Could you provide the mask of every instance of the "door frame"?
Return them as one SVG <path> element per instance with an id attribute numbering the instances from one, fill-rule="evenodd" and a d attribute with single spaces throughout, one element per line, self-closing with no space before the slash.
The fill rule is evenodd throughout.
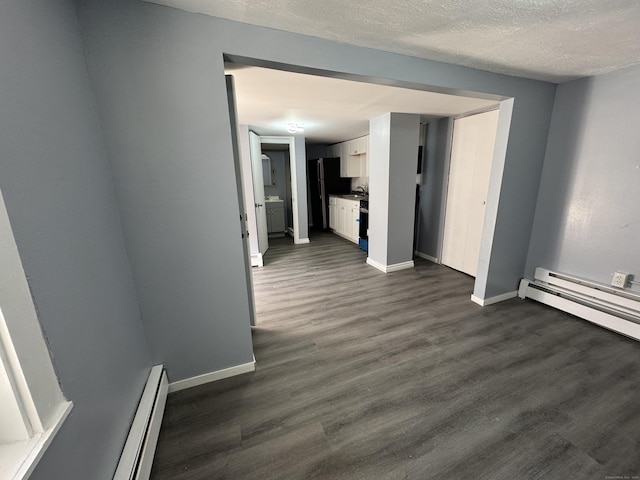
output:
<path id="1" fill-rule="evenodd" d="M 499 101 L 500 112 L 489 187 L 480 251 L 480 256 L 477 275 L 471 300 L 484 306 L 488 294 L 490 267 L 496 265 L 503 262 L 502 252 L 493 250 L 497 227 L 502 222 L 498 222 L 498 212 L 500 205 L 500 197 L 505 177 L 505 168 L 507 157 L 507 149 L 515 100 L 515 96 L 488 93 L 437 86 L 427 84 L 353 73 L 295 64 L 284 63 L 274 60 L 252 57 L 224 52 L 223 56 L 224 62 L 269 68 L 297 73 L 302 73 L 369 83 L 432 91 L 453 95 L 460 95 Z M 310 240 L 304 237 L 300 243 L 306 243 Z M 444 183 L 445 191 L 447 182 L 445 178 Z M 437 253 L 440 257 L 441 250 Z"/>
<path id="2" fill-rule="evenodd" d="M 496 131 L 493 140 L 493 150 L 495 150 L 495 144 L 498 136 L 497 127 L 500 113 L 499 106 L 453 117 L 452 124 L 451 133 L 449 137 L 448 160 L 446 180 L 447 185 L 443 199 L 444 211 L 442 232 L 438 257 L 440 263 L 451 268 L 458 269 L 456 266 L 448 265 L 445 261 L 445 248 L 447 244 L 450 245 L 454 235 L 451 233 L 447 234 L 447 224 L 451 225 L 451 220 L 447 214 L 449 205 L 454 197 L 450 197 L 449 193 L 451 185 L 451 179 L 453 162 L 452 159 L 454 151 L 453 145 L 457 135 L 460 135 L 456 131 L 457 122 L 464 119 L 493 112 L 497 112 L 498 118 L 496 118 Z M 483 202 L 483 220 L 486 213 L 486 197 L 488 196 L 490 177 L 490 172 L 494 161 L 493 153 L 488 165 L 489 173 L 487 177 L 487 190 Z M 475 278 L 477 275 L 477 263 L 473 274 L 469 271 L 459 269 L 463 272 Z M 482 239 L 482 231 L 485 227 L 484 222 L 478 237 L 478 251 Z M 480 258 L 478 253 L 478 260 Z"/>
<path id="3" fill-rule="evenodd" d="M 500 252 L 494 252 L 492 250 L 497 220 L 498 209 L 500 205 L 500 196 L 504 174 L 507 148 L 509 140 L 514 103 L 514 98 L 507 98 L 499 102 L 499 114 L 486 203 L 486 207 L 480 244 L 480 249 L 477 272 L 475 279 L 474 288 L 471 300 L 476 303 L 483 306 L 487 304 L 485 300 L 488 279 L 493 253 L 495 261 Z M 447 174 L 443 176 L 442 198 L 440 212 L 439 234 L 437 256 L 437 263 L 441 264 L 443 243 L 444 222 L 446 221 L 446 206 L 448 194 L 448 185 L 451 156 L 451 149 L 453 138 L 453 123 L 456 118 L 482 113 L 487 110 L 483 109 L 462 115 L 450 118 L 449 137 L 447 141 L 445 156 L 446 161 L 445 170 Z"/>
<path id="4" fill-rule="evenodd" d="M 295 144 L 295 140 L 293 136 L 260 136 L 261 144 L 287 144 L 289 149 L 289 158 L 291 178 L 291 194 L 293 217 L 293 236 L 295 244 L 304 243 L 300 241 L 300 231 L 298 209 L 299 209 L 297 181 L 297 162 Z"/>
<path id="5" fill-rule="evenodd" d="M 251 251 L 251 257 L 257 259 L 257 266 L 264 266 L 263 258 L 269 248 L 268 227 L 268 223 L 266 215 L 266 201 L 264 190 L 262 155 L 262 142 L 260 136 L 249 129 L 248 133 L 249 141 L 249 154 L 250 160 L 249 164 L 251 171 L 251 187 L 253 192 L 254 200 L 253 206 L 254 210 L 255 227 L 254 230 L 257 243 L 257 252 Z M 255 148 L 259 151 L 254 152 Z"/>
<path id="6" fill-rule="evenodd" d="M 256 317 L 255 298 L 253 284 L 253 279 L 251 272 L 252 257 L 251 252 L 249 226 L 249 217 L 246 203 L 245 186 L 246 177 L 243 168 L 241 150 L 241 143 L 239 139 L 241 131 L 237 123 L 237 115 L 234 80 L 232 75 L 225 75 L 225 79 L 230 120 L 231 122 L 231 135 L 233 159 L 236 178 L 236 186 L 238 197 L 238 203 L 241 228 L 241 236 L 243 248 L 244 266 L 248 296 L 249 296 L 249 322 L 251 326 L 256 326 Z M 253 197 L 253 191 L 251 188 L 251 194 Z"/>

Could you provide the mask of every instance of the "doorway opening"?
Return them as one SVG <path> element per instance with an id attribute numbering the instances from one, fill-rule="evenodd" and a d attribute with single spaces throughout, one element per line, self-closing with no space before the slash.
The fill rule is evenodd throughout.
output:
<path id="1" fill-rule="evenodd" d="M 293 209 L 290 153 L 289 144 L 273 144 L 262 141 L 262 168 L 264 180 L 264 191 L 267 214 L 267 229 L 269 238 L 278 238 L 288 235 L 294 238 Z"/>
<path id="2" fill-rule="evenodd" d="M 490 193 L 487 198 L 485 219 L 483 223 L 479 264 L 483 264 L 482 271 L 477 271 L 476 284 L 480 290 L 486 288 L 489 263 L 495 260 L 496 254 L 490 254 L 496 225 L 499 196 L 513 105 L 513 98 L 474 92 L 463 92 L 432 87 L 428 85 L 377 78 L 365 77 L 342 72 L 328 71 L 249 58 L 225 55 L 227 65 L 237 65 L 229 69 L 229 73 L 242 75 L 243 71 L 259 68 L 286 74 L 333 80 L 345 80 L 358 84 L 359 89 L 365 90 L 368 86 L 403 89 L 418 92 L 437 94 L 453 105 L 461 106 L 457 102 L 472 101 L 485 101 L 484 107 L 463 109 L 458 114 L 485 109 L 489 106 L 498 106 L 500 119 L 496 139 L 494 160 L 491 170 L 489 186 Z M 345 141 L 352 136 L 362 135 L 362 131 L 356 135 L 349 134 L 343 127 L 341 131 L 342 138 L 314 138 L 309 135 L 306 139 L 310 144 L 327 146 L 340 141 Z M 292 179 L 294 184 L 298 184 L 298 198 L 305 201 L 306 208 L 307 187 L 304 183 L 307 165 L 300 162 L 300 178 L 297 182 Z M 423 110 L 432 114 L 427 116 L 426 123 L 436 122 L 456 116 L 451 114 L 443 115 L 443 111 L 434 112 L 431 106 L 425 106 Z M 443 196 L 447 189 L 442 189 L 425 192 L 433 196 L 441 195 L 437 205 L 445 205 Z M 406 106 L 398 106 L 389 110 L 416 114 L 415 110 L 406 110 Z M 441 236 L 443 225 L 436 222 L 428 225 L 430 229 L 437 230 Z M 285 109 L 290 103 L 298 101 L 298 96 L 282 103 L 278 108 Z M 359 128 L 368 130 L 368 117 L 364 116 Z M 267 130 L 278 122 L 273 121 L 269 125 L 266 121 L 261 128 Z M 319 105 L 323 103 L 313 92 L 309 92 Z M 304 212 L 306 218 L 307 210 L 298 205 L 298 213 Z M 293 82 L 280 82 L 287 85 L 287 90 L 291 90 Z M 431 146 L 425 144 L 425 158 Z M 346 101 L 345 96 L 334 92 L 336 96 Z M 304 228 L 308 230 L 309 224 L 305 217 Z M 426 196 L 423 188 L 420 201 Z M 416 189 L 415 183 L 407 188 Z M 417 107 L 414 101 L 410 108 Z M 395 99 L 395 95 L 386 95 Z M 274 112 L 272 120 L 277 116 Z M 351 111 L 358 109 L 347 109 Z"/>

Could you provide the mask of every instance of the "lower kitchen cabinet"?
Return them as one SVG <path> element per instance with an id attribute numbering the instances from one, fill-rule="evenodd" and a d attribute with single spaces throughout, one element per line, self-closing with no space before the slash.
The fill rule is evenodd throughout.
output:
<path id="1" fill-rule="evenodd" d="M 349 223 L 351 230 L 350 235 L 350 239 L 356 243 L 359 243 L 359 235 L 360 209 L 359 202 L 357 202 L 357 206 L 352 206 L 350 213 L 350 219 Z"/>
<path id="2" fill-rule="evenodd" d="M 285 231 L 285 225 L 284 202 L 281 200 L 276 200 L 272 201 L 265 201 L 267 221 L 267 228 L 268 234 L 274 236 L 278 235 L 283 236 Z"/>
<path id="3" fill-rule="evenodd" d="M 359 201 L 355 200 L 348 200 L 340 197 L 330 196 L 329 205 L 329 226 L 335 233 L 355 243 L 359 242 L 359 220 L 360 210 Z"/>
<path id="4" fill-rule="evenodd" d="M 336 197 L 329 196 L 329 227 L 331 230 L 335 230 L 336 226 L 337 208 L 337 201 Z"/>

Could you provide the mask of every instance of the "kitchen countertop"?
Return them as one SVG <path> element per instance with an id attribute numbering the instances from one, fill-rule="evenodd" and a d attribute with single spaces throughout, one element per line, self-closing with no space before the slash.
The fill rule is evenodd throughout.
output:
<path id="1" fill-rule="evenodd" d="M 368 200 L 368 195 L 358 194 L 329 194 L 329 196 L 331 196 L 345 199 L 350 200 Z"/>

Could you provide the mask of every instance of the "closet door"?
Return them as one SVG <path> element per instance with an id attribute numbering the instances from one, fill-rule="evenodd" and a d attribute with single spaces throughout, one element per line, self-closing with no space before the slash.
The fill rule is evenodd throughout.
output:
<path id="1" fill-rule="evenodd" d="M 495 110 L 454 120 L 451 155 L 442 252 L 442 263 L 446 265 L 475 277 L 477 273 L 479 250 L 484 221 L 485 210 L 499 111 Z"/>

